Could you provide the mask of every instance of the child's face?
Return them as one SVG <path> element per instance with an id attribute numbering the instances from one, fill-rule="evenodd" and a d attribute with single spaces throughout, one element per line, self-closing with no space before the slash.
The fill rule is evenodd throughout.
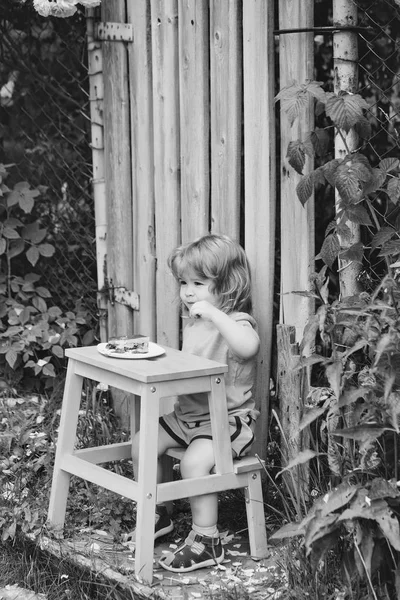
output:
<path id="1" fill-rule="evenodd" d="M 210 291 L 211 280 L 202 278 L 196 272 L 191 271 L 184 272 L 179 280 L 180 288 L 180 298 L 185 305 L 190 311 L 190 306 L 199 301 L 206 301 L 215 306 L 218 306 L 219 297 Z"/>

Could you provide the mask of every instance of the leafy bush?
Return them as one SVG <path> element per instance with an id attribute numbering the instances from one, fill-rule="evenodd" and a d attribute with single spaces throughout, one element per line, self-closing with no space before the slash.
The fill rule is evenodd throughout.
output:
<path id="1" fill-rule="evenodd" d="M 55 450 L 61 410 L 55 398 L 33 395 L 28 398 L 17 397 L 10 389 L 0 389 L 0 410 L 2 417 L 0 424 L 0 536 L 3 541 L 12 540 L 21 533 L 34 536 L 41 532 L 46 523 L 55 454 Z M 117 535 L 123 530 L 132 529 L 134 516 L 131 502 L 108 491 L 77 478 L 72 478 L 67 517 L 67 528 L 79 529 L 87 527 L 102 528 L 112 531 Z M 123 430 L 111 406 L 110 393 L 87 381 L 83 392 L 82 405 L 78 421 L 76 447 L 81 448 L 128 440 L 128 432 Z M 132 477 L 132 466 L 122 460 L 104 465 L 116 472 Z"/>
<path id="2" fill-rule="evenodd" d="M 25 273 L 30 268 L 34 268 L 42 258 L 51 257 L 56 251 L 54 246 L 46 242 L 47 229 L 43 227 L 40 215 L 35 221 L 32 216 L 36 201 L 41 193 L 40 187 L 32 190 L 27 182 L 19 182 L 10 190 L 5 183 L 11 165 L 0 165 L 0 213 L 2 220 L 0 227 L 0 366 L 4 377 L 8 383 L 23 383 L 24 387 L 42 391 L 53 387 L 54 379 L 65 367 L 64 348 L 91 344 L 94 339 L 94 332 L 90 325 L 91 319 L 87 312 L 79 309 L 64 313 L 59 307 L 48 304 L 51 297 L 49 290 L 39 284 L 40 275 L 34 272 Z"/>
<path id="3" fill-rule="evenodd" d="M 323 472 L 325 489 L 321 488 L 316 499 L 308 497 L 308 513 L 296 522 L 287 524 L 273 535 L 272 539 L 305 538 L 301 547 L 310 562 L 312 575 L 316 574 L 322 562 L 327 562 L 335 550 L 340 556 L 344 582 L 351 590 L 355 580 L 366 580 L 373 598 L 377 599 L 376 591 L 384 580 L 384 598 L 400 598 L 400 502 L 398 450 L 400 426 L 400 260 L 399 224 L 396 207 L 400 197 L 400 162 L 398 158 L 387 158 L 373 166 L 362 153 L 362 145 L 369 135 L 369 125 L 364 113 L 368 108 L 367 102 L 357 94 L 325 93 L 317 81 L 301 85 L 295 84 L 282 90 L 278 96 L 292 123 L 310 96 L 315 98 L 318 116 L 323 115 L 325 126 L 310 133 L 305 140 L 290 142 L 288 150 L 289 163 L 302 176 L 297 187 L 298 198 L 304 204 L 320 186 L 330 187 L 336 194 L 336 218 L 327 227 L 324 241 L 317 257 L 325 264 L 313 278 L 314 290 L 300 293 L 314 298 L 319 306 L 305 328 L 298 368 L 310 370 L 312 387 L 306 400 L 300 430 L 308 430 L 313 444 L 283 468 L 289 472 L 308 462 L 311 472 Z M 366 253 L 379 264 L 380 281 L 369 282 L 368 289 L 355 295 L 332 300 L 329 285 L 337 261 L 363 263 Z M 340 159 L 332 159 L 331 130 L 343 138 L 353 128 L 361 139 L 361 147 Z M 319 166 L 308 174 L 302 175 L 307 155 L 316 158 Z M 351 232 L 348 223 L 362 228 L 361 240 L 350 246 Z"/>
<path id="4" fill-rule="evenodd" d="M 330 186 L 338 192 L 338 201 L 336 209 L 336 219 L 329 224 L 325 233 L 325 238 L 317 258 L 322 259 L 331 269 L 337 258 L 361 263 L 365 252 L 374 253 L 378 250 L 380 259 L 385 259 L 387 266 L 400 256 L 400 241 L 397 234 L 398 228 L 398 212 L 394 210 L 383 211 L 383 206 L 389 201 L 389 209 L 397 205 L 400 195 L 400 162 L 397 157 L 385 158 L 376 165 L 371 165 L 367 157 L 362 154 L 360 150 L 352 153 L 347 147 L 347 154 L 341 159 L 333 158 L 333 130 L 339 133 L 346 147 L 344 133 L 354 130 L 364 142 L 368 139 L 371 131 L 365 112 L 370 106 L 359 94 L 325 92 L 321 87 L 321 83 L 313 81 L 301 85 L 295 84 L 282 89 L 277 96 L 292 125 L 311 96 L 316 101 L 316 110 L 321 126 L 310 132 L 304 140 L 296 140 L 289 143 L 287 154 L 289 164 L 302 176 L 297 187 L 297 195 L 303 206 L 311 196 L 314 190 Z M 348 222 L 377 230 L 370 241 L 370 245 L 357 242 L 349 247 L 348 242 L 351 236 Z M 319 166 L 308 174 L 302 175 L 307 156 L 317 159 Z"/>

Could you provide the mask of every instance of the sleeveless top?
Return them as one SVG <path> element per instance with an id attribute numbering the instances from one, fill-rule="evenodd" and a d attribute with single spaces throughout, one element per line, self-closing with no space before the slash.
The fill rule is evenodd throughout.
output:
<path id="1" fill-rule="evenodd" d="M 251 392 L 255 380 L 256 360 L 256 355 L 249 359 L 242 359 L 233 354 L 222 336 L 212 322 L 197 319 L 190 320 L 184 329 L 182 350 L 191 354 L 197 355 L 224 364 L 228 365 L 228 370 L 225 374 L 225 382 L 228 412 L 232 416 L 242 416 L 250 415 L 254 420 L 260 414 L 255 408 L 255 402 Z M 210 419 L 208 403 L 208 397 L 206 393 L 196 393 L 188 395 L 179 396 L 174 408 L 177 418 L 189 423 Z M 238 322 L 244 327 L 256 328 L 256 322 L 248 313 L 236 312 L 229 315 L 234 321 Z"/>

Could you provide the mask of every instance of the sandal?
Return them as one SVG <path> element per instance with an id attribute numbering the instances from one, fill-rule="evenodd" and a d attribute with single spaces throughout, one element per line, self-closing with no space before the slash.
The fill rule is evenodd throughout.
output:
<path id="1" fill-rule="evenodd" d="M 157 506 L 156 513 L 154 540 L 155 540 L 173 531 L 174 527 L 174 523 L 170 518 L 165 506 Z M 122 542 L 124 544 L 135 544 L 136 540 L 136 528 L 130 532 L 123 535 Z"/>
<path id="2" fill-rule="evenodd" d="M 167 570 L 175 572 L 187 572 L 206 567 L 213 566 L 221 563 L 224 559 L 224 551 L 219 537 L 210 537 L 201 535 L 191 530 L 183 544 L 174 551 L 163 557 L 159 561 L 160 566 Z"/>

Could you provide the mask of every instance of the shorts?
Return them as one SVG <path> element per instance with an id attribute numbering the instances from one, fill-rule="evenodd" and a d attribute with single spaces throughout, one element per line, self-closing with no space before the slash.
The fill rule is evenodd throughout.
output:
<path id="1" fill-rule="evenodd" d="M 175 412 L 161 416 L 159 420 L 160 426 L 182 447 L 187 448 L 193 440 L 203 438 L 212 440 L 211 423 L 209 420 L 192 422 L 188 423 L 177 418 Z M 248 453 L 254 440 L 254 431 L 255 421 L 249 414 L 241 416 L 229 416 L 230 437 L 232 449 L 237 458 L 241 457 Z"/>

